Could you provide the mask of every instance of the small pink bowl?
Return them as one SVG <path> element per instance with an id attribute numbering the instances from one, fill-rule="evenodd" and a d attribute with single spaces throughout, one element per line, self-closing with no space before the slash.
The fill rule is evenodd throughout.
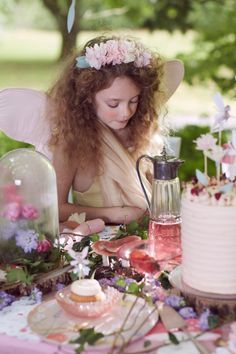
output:
<path id="1" fill-rule="evenodd" d="M 112 287 L 108 287 L 104 290 L 105 296 L 103 300 L 95 302 L 86 302 L 82 303 L 76 302 L 70 299 L 70 293 L 71 295 L 70 287 L 66 287 L 58 291 L 55 296 L 58 303 L 65 311 L 75 316 L 89 318 L 93 318 L 98 317 L 107 312 L 117 303 L 122 299 L 122 295 L 119 291 Z"/>

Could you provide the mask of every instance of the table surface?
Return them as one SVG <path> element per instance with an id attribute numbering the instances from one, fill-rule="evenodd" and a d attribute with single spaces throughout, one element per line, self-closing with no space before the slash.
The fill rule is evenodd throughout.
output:
<path id="1" fill-rule="evenodd" d="M 12 305 L 4 308 L 0 313 L 0 354 L 30 354 L 44 354 L 75 353 L 72 347 L 68 345 L 48 341 L 32 332 L 28 324 L 27 319 L 28 314 L 37 306 L 37 304 L 33 304 L 29 297 L 22 297 L 22 298 L 12 303 Z M 192 354 L 199 353 L 194 345 L 189 341 L 182 342 L 180 345 L 176 346 L 172 344 L 161 347 L 168 339 L 168 335 L 160 320 L 143 339 L 141 338 L 132 343 L 128 348 L 126 353 L 135 354 L 144 348 L 145 341 L 150 340 L 151 342 L 149 349 L 160 346 L 160 349 L 154 349 L 148 353 L 161 353 L 165 354 L 178 352 L 184 354 Z M 208 349 L 211 354 L 215 351 L 215 342 L 224 334 L 225 330 L 224 327 L 210 332 L 207 332 L 200 336 L 199 339 Z M 194 335 L 200 332 L 197 319 L 188 320 L 188 330 Z M 109 352 L 109 348 L 104 349 L 94 346 L 96 347 L 90 347 L 84 352 L 89 354 L 102 353 L 104 354 Z M 181 332 L 177 332 L 174 332 L 178 339 L 182 340 L 187 337 Z"/>
<path id="2" fill-rule="evenodd" d="M 19 300 L 15 301 L 9 306 L 5 307 L 0 313 L 0 354 L 64 354 L 69 354 L 74 353 L 74 349 L 70 345 L 59 342 L 60 338 L 57 338 L 58 342 L 51 342 L 31 331 L 27 319 L 28 314 L 37 306 L 29 297 L 21 297 Z M 187 341 L 184 333 L 176 331 L 175 334 L 181 342 L 178 346 L 172 344 L 166 345 L 169 340 L 168 334 L 160 321 L 143 337 L 131 343 L 128 347 L 125 353 L 130 354 L 135 354 L 144 349 L 148 339 L 150 341 L 149 354 L 170 354 L 174 353 L 189 354 L 198 354 L 199 352 L 191 341 Z M 216 343 L 221 339 L 222 342 L 227 343 L 226 339 L 228 336 L 229 326 L 224 326 L 215 330 L 206 332 L 198 338 L 211 353 L 220 354 L 226 354 L 231 352 L 226 349 L 220 348 L 216 348 Z M 195 335 L 201 332 L 199 327 L 199 323 L 198 319 L 191 319 L 186 321 L 188 322 L 188 331 Z M 94 346 L 87 349 L 83 353 L 94 354 L 105 354 L 109 352 L 109 348 L 105 349 Z M 101 239 L 109 239 L 111 228 L 105 228 L 105 232 L 102 235 Z M 45 300 L 52 298 L 54 294 L 45 297 Z"/>

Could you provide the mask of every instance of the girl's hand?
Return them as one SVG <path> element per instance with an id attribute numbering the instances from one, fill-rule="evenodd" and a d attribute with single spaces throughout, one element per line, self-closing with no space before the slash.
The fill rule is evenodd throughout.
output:
<path id="1" fill-rule="evenodd" d="M 127 224 L 134 220 L 139 221 L 142 217 L 145 214 L 146 210 L 136 207 L 128 207 L 124 206 L 126 207 L 116 207 L 110 208 L 109 215 L 109 221 L 110 223 L 121 224 Z"/>

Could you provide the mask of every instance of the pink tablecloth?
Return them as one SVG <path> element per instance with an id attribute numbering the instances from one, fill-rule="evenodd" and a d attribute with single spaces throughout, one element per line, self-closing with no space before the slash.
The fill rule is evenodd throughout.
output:
<path id="1" fill-rule="evenodd" d="M 63 345 L 63 346 L 52 343 L 44 342 L 43 339 L 39 339 L 39 341 L 35 341 L 17 338 L 2 334 L 0 334 L 0 354 L 71 354 L 75 353 L 74 349 L 68 345 Z M 162 347 L 163 343 L 168 339 L 167 333 L 161 323 L 159 323 L 143 338 L 134 342 L 127 348 L 126 353 L 135 354 L 144 348 L 144 342 L 148 340 L 152 342 L 149 348 L 149 354 L 170 354 L 175 353 L 180 354 L 199 354 L 199 353 L 195 346 L 190 342 L 183 342 L 179 345 L 175 346 L 172 344 L 168 346 Z M 200 337 L 200 340 L 211 353 L 216 353 L 214 342 L 221 337 L 221 329 L 216 331 L 207 333 Z M 110 349 L 99 349 L 95 347 L 89 347 L 83 354 L 105 354 L 109 353 Z M 175 332 L 175 334 L 179 339 L 183 338 L 183 332 Z M 150 350 L 153 346 L 154 350 Z M 156 348 L 160 346 L 159 350 Z M 226 354 L 227 350 L 223 353 Z"/>
<path id="2" fill-rule="evenodd" d="M 63 345 L 52 343 L 43 339 L 43 338 L 31 331 L 28 325 L 27 318 L 28 314 L 32 312 L 36 305 L 34 304 L 26 297 L 12 303 L 12 305 L 4 308 L 0 313 L 0 354 L 71 354 L 75 352 L 72 347 L 68 345 Z M 168 341 L 168 336 L 161 322 L 158 322 L 144 338 L 140 338 L 127 347 L 126 353 L 135 354 L 144 348 L 144 342 L 148 340 L 152 343 L 149 349 L 160 346 Z M 170 354 L 174 353 L 183 354 L 199 354 L 195 347 L 189 342 L 184 342 L 179 346 L 174 346 L 173 344 L 157 350 L 149 351 L 149 354 L 159 353 L 162 354 Z M 225 328 L 216 331 L 208 332 L 202 335 L 200 339 L 212 354 L 215 350 L 215 341 L 221 337 L 225 330 Z M 188 330 L 193 334 L 199 333 L 198 320 L 196 319 L 188 320 Z M 90 347 L 85 353 L 90 354 L 105 354 L 109 352 L 109 348 Z M 181 331 L 175 333 L 179 340 L 184 339 L 184 335 Z"/>

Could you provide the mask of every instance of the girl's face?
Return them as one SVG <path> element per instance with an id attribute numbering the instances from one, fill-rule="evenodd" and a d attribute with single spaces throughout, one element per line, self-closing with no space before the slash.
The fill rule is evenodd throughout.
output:
<path id="1" fill-rule="evenodd" d="M 114 80 L 111 86 L 105 89 L 98 92 L 95 96 L 95 105 L 97 117 L 101 121 L 109 127 L 114 130 L 119 130 L 125 128 L 127 124 L 132 117 L 136 113 L 140 93 L 140 89 L 136 86 L 130 78 L 123 76 L 125 77 L 119 77 Z"/>

